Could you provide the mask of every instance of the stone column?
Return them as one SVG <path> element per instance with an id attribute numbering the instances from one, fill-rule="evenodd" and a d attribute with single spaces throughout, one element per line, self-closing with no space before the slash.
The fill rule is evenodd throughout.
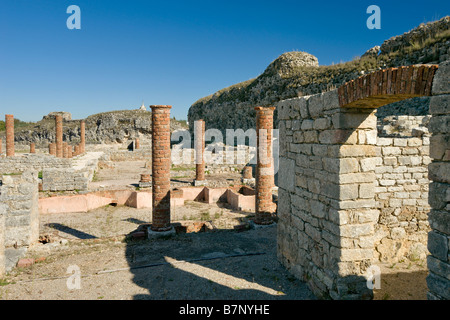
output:
<path id="1" fill-rule="evenodd" d="M 50 143 L 49 146 L 49 154 L 55 156 L 56 156 L 56 143 Z"/>
<path id="2" fill-rule="evenodd" d="M 256 107 L 256 121 L 257 143 L 257 155 L 256 178 L 256 186 L 255 209 L 256 211 L 255 224 L 270 224 L 273 222 L 272 215 L 276 210 L 276 205 L 272 199 L 272 189 L 274 185 L 274 171 L 272 151 L 272 142 L 273 114 L 276 107 Z"/>
<path id="3" fill-rule="evenodd" d="M 194 144 L 196 159 L 195 158 L 196 166 L 196 177 L 194 182 L 194 186 L 205 185 L 205 162 L 204 158 L 205 140 L 205 121 L 201 119 L 194 122 L 194 140 L 195 138 Z"/>
<path id="4" fill-rule="evenodd" d="M 84 153 L 85 151 L 85 120 L 82 120 L 80 126 L 80 139 L 81 153 Z"/>
<path id="5" fill-rule="evenodd" d="M 56 157 L 61 158 L 63 157 L 63 119 L 61 115 L 56 115 L 55 117 L 56 137 Z"/>
<path id="6" fill-rule="evenodd" d="M 2 153 L 2 139 L 0 139 L 0 156 Z"/>
<path id="7" fill-rule="evenodd" d="M 5 115 L 6 135 L 6 156 L 10 157 L 15 155 L 14 144 L 14 119 L 13 115 Z"/>
<path id="8" fill-rule="evenodd" d="M 35 148 L 35 143 L 30 143 L 30 153 L 36 153 Z"/>
<path id="9" fill-rule="evenodd" d="M 67 152 L 68 158 L 72 158 L 73 156 L 73 148 L 70 144 L 68 147 L 68 151 Z"/>
<path id="10" fill-rule="evenodd" d="M 140 143 L 139 138 L 136 138 L 135 141 L 135 149 L 139 149 L 140 147 Z"/>
<path id="11" fill-rule="evenodd" d="M 170 169 L 171 161 L 170 138 L 170 112 L 171 106 L 165 105 L 151 105 L 152 113 L 152 198 L 152 220 L 151 231 L 168 231 L 172 229 L 170 222 Z"/>

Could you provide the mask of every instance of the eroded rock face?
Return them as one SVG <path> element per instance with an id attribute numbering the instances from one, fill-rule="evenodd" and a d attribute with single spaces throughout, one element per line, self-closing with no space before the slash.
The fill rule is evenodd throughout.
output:
<path id="1" fill-rule="evenodd" d="M 301 67 L 319 67 L 318 59 L 314 56 L 310 54 L 305 52 L 300 52 L 294 51 L 292 52 L 287 52 L 282 54 L 267 67 L 264 73 L 267 74 L 282 76 L 289 75 L 292 71 Z"/>
<path id="2" fill-rule="evenodd" d="M 134 139 L 141 135 L 151 137 L 152 128 L 151 111 L 136 109 L 134 110 L 121 110 L 102 113 L 92 115 L 84 119 L 86 123 L 85 137 L 88 144 L 93 143 L 121 143 L 125 142 L 129 139 Z M 80 124 L 81 120 L 71 120 L 71 114 L 64 112 L 52 112 L 32 127 L 16 132 L 14 141 L 25 144 L 33 142 L 40 146 L 47 146 L 50 142 L 55 141 L 55 125 L 54 116 L 57 114 L 66 114 L 63 123 L 63 141 L 78 143 L 80 140 Z M 171 131 L 182 128 L 182 125 L 176 121 L 171 121 Z"/>
<path id="3" fill-rule="evenodd" d="M 220 130 L 224 135 L 226 129 L 236 129 L 240 128 L 244 130 L 255 128 L 255 113 L 253 109 L 256 106 L 272 106 L 282 100 L 315 94 L 332 90 L 349 81 L 355 79 L 363 74 L 390 67 L 405 66 L 416 64 L 441 64 L 450 58 L 450 41 L 446 36 L 445 31 L 450 27 L 450 17 L 445 17 L 440 20 L 423 25 L 403 34 L 384 41 L 381 46 L 376 46 L 366 51 L 361 58 L 344 63 L 335 64 L 330 66 L 318 66 L 317 58 L 310 54 L 303 52 L 286 52 L 272 62 L 261 75 L 253 79 L 238 83 L 197 101 L 189 109 L 188 116 L 191 132 L 194 120 L 205 119 L 206 129 L 214 128 Z M 426 115 L 428 111 L 426 98 L 418 98 L 414 101 L 403 102 L 385 108 L 378 113 L 385 116 L 405 113 L 409 115 Z M 274 119 L 274 127 L 278 127 L 278 116 L 275 110 Z"/>

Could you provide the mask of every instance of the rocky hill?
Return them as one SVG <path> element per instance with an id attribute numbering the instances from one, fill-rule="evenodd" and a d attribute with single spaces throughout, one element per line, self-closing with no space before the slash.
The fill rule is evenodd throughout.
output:
<path id="1" fill-rule="evenodd" d="M 86 123 L 86 141 L 88 144 L 97 143 L 123 143 L 138 136 L 150 139 L 152 130 L 151 111 L 137 109 L 135 110 L 127 110 L 113 111 L 95 114 L 90 116 L 85 119 Z M 15 142 L 27 144 L 33 142 L 40 146 L 45 146 L 50 142 L 55 141 L 55 115 L 60 113 L 63 117 L 63 135 L 64 141 L 76 143 L 80 142 L 80 123 L 81 119 L 76 120 L 72 120 L 71 114 L 67 112 L 52 112 L 36 123 L 30 123 L 15 130 Z M 171 131 L 186 128 L 186 125 L 182 122 L 171 119 Z M 4 136 L 4 131 L 0 136 Z"/>
<path id="2" fill-rule="evenodd" d="M 273 105 L 281 100 L 306 95 L 314 94 L 331 90 L 350 80 L 354 79 L 365 73 L 385 68 L 404 65 L 404 66 L 422 63 L 430 63 L 437 64 L 450 58 L 450 17 L 448 16 L 437 21 L 422 25 L 402 35 L 386 40 L 382 45 L 370 49 L 359 58 L 343 63 L 327 66 L 319 66 L 317 58 L 305 52 L 288 52 L 283 54 L 271 63 L 262 74 L 255 78 L 236 84 L 197 101 L 189 108 L 188 119 L 191 131 L 195 120 L 204 118 L 207 128 L 215 128 L 223 131 L 227 128 L 241 128 L 245 130 L 255 127 L 255 106 L 266 106 Z M 427 107 L 422 107 L 427 101 L 425 97 L 412 101 L 419 110 L 412 113 L 420 113 L 427 112 Z M 401 109 L 406 109 L 400 102 Z M 380 108 L 381 113 L 387 111 Z"/>

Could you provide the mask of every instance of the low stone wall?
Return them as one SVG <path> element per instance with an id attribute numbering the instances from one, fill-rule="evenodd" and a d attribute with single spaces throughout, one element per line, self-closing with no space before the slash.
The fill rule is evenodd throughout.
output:
<path id="1" fill-rule="evenodd" d="M 85 191 L 88 189 L 89 179 L 89 172 L 86 170 L 76 170 L 72 168 L 68 168 L 64 169 L 44 169 L 42 175 L 42 191 L 72 191 L 74 190 Z"/>
<path id="2" fill-rule="evenodd" d="M 2 203 L 0 203 L 0 278 L 4 276 L 6 272 L 6 268 L 5 249 L 5 227 L 6 209 L 6 205 Z"/>
<path id="3" fill-rule="evenodd" d="M 103 157 L 103 152 L 89 152 L 80 157 L 74 158 L 71 163 L 71 167 L 65 168 L 47 168 L 42 171 L 42 191 L 72 191 L 74 190 L 83 191 L 88 191 L 89 182 L 93 179 L 95 173 L 98 168 L 99 159 Z"/>
<path id="4" fill-rule="evenodd" d="M 38 240 L 39 234 L 38 190 L 38 179 L 36 171 L 27 171 L 22 174 L 14 175 L 3 175 L 1 179 L 2 181 L 0 189 L 0 203 L 6 206 L 5 226 L 4 231 L 5 243 L 5 247 L 14 247 L 30 246 Z"/>
<path id="5" fill-rule="evenodd" d="M 41 171 L 47 168 L 67 168 L 71 167 L 72 161 L 71 159 L 61 158 L 57 158 L 53 156 L 46 154 L 26 154 L 22 155 L 17 155 L 13 157 L 0 157 L 0 173 L 12 173 L 23 172 L 29 170 Z"/>

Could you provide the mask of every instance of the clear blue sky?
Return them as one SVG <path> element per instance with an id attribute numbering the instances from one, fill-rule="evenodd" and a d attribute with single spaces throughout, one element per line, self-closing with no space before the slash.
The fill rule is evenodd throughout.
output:
<path id="1" fill-rule="evenodd" d="M 4 120 L 4 114 L 12 114 L 23 121 L 37 121 L 52 111 L 69 111 L 76 120 L 95 113 L 113 110 L 138 108 L 143 101 L 147 107 L 152 104 L 169 104 L 173 106 L 172 115 L 179 119 L 186 119 L 188 108 L 198 99 L 230 85 L 253 78 L 262 73 L 269 63 L 285 52 L 295 50 L 306 51 L 318 57 L 320 65 L 326 65 L 347 61 L 389 38 L 406 32 L 424 22 L 436 20 L 450 14 L 450 1 L 439 0 L 415 1 L 344 1 L 253 1 L 239 0 L 218 1 L 70 0 L 0 0 L 0 119 Z M 367 7 L 376 3 L 381 9 L 381 30 L 370 30 L 366 27 Z M 81 8 L 81 30 L 70 30 L 66 27 L 67 7 L 74 4 Z"/>

